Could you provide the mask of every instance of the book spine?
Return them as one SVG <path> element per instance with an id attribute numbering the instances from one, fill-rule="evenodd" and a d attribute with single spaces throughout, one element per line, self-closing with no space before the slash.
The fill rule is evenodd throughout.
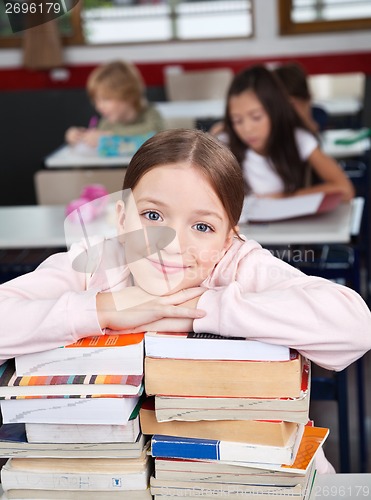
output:
<path id="1" fill-rule="evenodd" d="M 107 491 L 138 490 L 145 490 L 147 487 L 147 479 L 148 473 L 121 474 L 100 474 L 80 473 L 82 474 L 47 472 L 39 472 L 16 470 L 11 470 L 3 468 L 1 472 L 1 483 L 4 491 L 17 488 L 42 489 L 86 491 L 84 490 Z"/>
<path id="2" fill-rule="evenodd" d="M 219 441 L 202 439 L 204 440 L 196 440 L 186 439 L 169 436 L 154 435 L 152 438 L 151 447 L 153 457 L 160 457 L 189 459 L 220 460 L 219 449 Z"/>
<path id="3" fill-rule="evenodd" d="M 152 439 L 152 456 L 157 457 L 186 459 L 205 460 L 219 460 L 237 462 L 258 462 L 274 464 L 291 464 L 293 460 L 293 450 L 289 447 L 263 446 L 243 443 L 238 443 L 206 439 L 180 438 L 169 436 L 154 435 Z"/>

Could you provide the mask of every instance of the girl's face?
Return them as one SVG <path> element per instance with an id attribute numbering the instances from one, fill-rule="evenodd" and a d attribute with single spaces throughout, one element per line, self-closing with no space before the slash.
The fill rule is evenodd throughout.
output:
<path id="1" fill-rule="evenodd" d="M 266 146 L 271 130 L 271 122 L 268 114 L 254 92 L 249 90 L 237 95 L 231 96 L 228 103 L 230 117 L 233 128 L 240 140 L 253 150 L 260 154 L 264 154 Z"/>
<path id="2" fill-rule="evenodd" d="M 137 113 L 133 106 L 129 102 L 117 99 L 109 98 L 105 98 L 98 95 L 94 100 L 94 104 L 96 109 L 108 122 L 113 124 L 120 123 L 124 124 L 132 122 L 137 117 Z"/>
<path id="3" fill-rule="evenodd" d="M 156 167 L 145 174 L 132 191 L 132 196 L 126 204 L 118 202 L 119 223 L 124 225 L 123 241 L 130 270 L 137 284 L 149 293 L 156 295 L 163 295 L 187 288 L 200 285 L 210 274 L 232 242 L 233 234 L 226 212 L 220 200 L 210 184 L 198 170 L 187 163 L 179 163 Z"/>

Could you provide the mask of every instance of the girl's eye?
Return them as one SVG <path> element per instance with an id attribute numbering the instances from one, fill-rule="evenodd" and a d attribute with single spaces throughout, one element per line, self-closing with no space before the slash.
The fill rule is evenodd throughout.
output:
<path id="1" fill-rule="evenodd" d="M 145 218 L 151 221 L 158 221 L 162 220 L 161 216 L 156 212 L 154 211 L 147 211 L 142 214 Z"/>
<path id="2" fill-rule="evenodd" d="M 242 120 L 240 119 L 232 119 L 231 121 L 232 125 L 236 126 L 242 124 Z"/>
<path id="3" fill-rule="evenodd" d="M 253 121 L 258 121 L 262 119 L 263 115 L 261 114 L 255 114 L 257 115 L 253 115 L 252 118 Z"/>
<path id="4" fill-rule="evenodd" d="M 212 227 L 207 224 L 203 223 L 198 223 L 193 226 L 197 231 L 202 232 L 208 232 L 213 231 Z"/>

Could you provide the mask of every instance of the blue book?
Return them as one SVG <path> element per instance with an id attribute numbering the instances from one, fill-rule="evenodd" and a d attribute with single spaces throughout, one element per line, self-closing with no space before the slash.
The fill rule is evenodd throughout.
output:
<path id="1" fill-rule="evenodd" d="M 149 133 L 134 135 L 109 135 L 100 137 L 98 145 L 98 152 L 99 156 L 108 157 L 116 157 L 128 155 L 133 155 L 145 141 L 154 135 L 154 132 L 149 132 Z"/>
<path id="2" fill-rule="evenodd" d="M 273 446 L 236 442 L 231 442 L 216 440 L 178 437 L 154 434 L 152 438 L 151 447 L 153 457 L 171 458 L 201 460 L 208 460 L 240 462 L 248 462 L 291 465 L 295 458 L 304 430 L 304 426 L 300 425 L 297 433 L 293 435 L 287 444 L 283 446 Z"/>

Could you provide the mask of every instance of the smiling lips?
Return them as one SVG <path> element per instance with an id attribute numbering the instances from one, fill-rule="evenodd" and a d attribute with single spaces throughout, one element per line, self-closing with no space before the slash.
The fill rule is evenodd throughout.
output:
<path id="1" fill-rule="evenodd" d="M 181 272 L 184 272 L 187 267 L 187 266 L 177 264 L 173 263 L 169 263 L 165 262 L 161 263 L 159 261 L 155 261 L 150 259 L 147 259 L 152 265 L 154 268 L 163 273 L 169 274 L 173 274 Z"/>

